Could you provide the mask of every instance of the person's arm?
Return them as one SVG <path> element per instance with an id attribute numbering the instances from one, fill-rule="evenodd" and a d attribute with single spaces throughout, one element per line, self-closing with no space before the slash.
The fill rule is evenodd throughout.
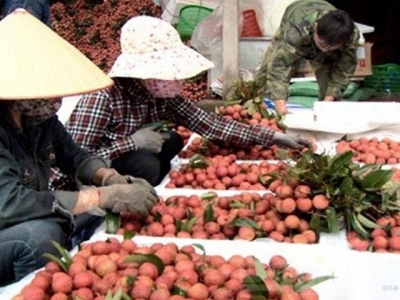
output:
<path id="1" fill-rule="evenodd" d="M 112 134 L 108 128 L 113 112 L 111 96 L 106 91 L 102 91 L 83 96 L 74 110 L 66 126 L 72 137 L 79 145 L 86 149 L 89 153 L 94 154 L 107 159 L 113 159 L 121 154 L 135 149 L 134 142 L 130 139 L 122 138 L 114 141 L 110 141 L 109 147 L 101 146 L 101 141 L 105 136 L 106 132 Z"/>
<path id="2" fill-rule="evenodd" d="M 332 67 L 331 80 L 328 84 L 326 95 L 324 101 L 330 101 L 333 97 L 333 100 L 341 99 L 343 94 L 347 87 L 350 83 L 351 79 L 354 75 L 358 60 L 357 55 L 357 49 L 359 45 L 360 34 L 359 30 L 355 28 L 352 36 L 351 41 L 344 49 L 339 52 L 339 58 L 336 62 Z"/>
<path id="3" fill-rule="evenodd" d="M 351 79 L 354 75 L 355 70 L 357 65 L 357 45 L 354 46 L 345 49 L 341 51 L 339 60 L 336 63 L 332 68 L 331 79 L 328 85 L 325 98 L 324 100 L 337 99 L 341 99 L 343 94 L 347 87 L 350 83 Z"/>
<path id="4" fill-rule="evenodd" d="M 274 39 L 267 49 L 264 60 L 259 70 L 256 75 L 256 82 L 262 89 L 264 93 L 264 97 L 274 101 L 275 109 L 279 114 L 283 114 L 287 113 L 286 102 L 289 96 L 289 86 L 291 78 L 297 69 L 301 60 L 301 58 L 297 52 L 295 45 L 300 44 L 302 37 L 295 29 L 286 25 L 280 29 L 281 34 Z"/>
<path id="5" fill-rule="evenodd" d="M 191 101 L 178 97 L 167 101 L 166 118 L 171 121 L 184 126 L 208 139 L 215 140 L 220 140 L 227 141 L 243 145 L 252 145 L 256 144 L 268 146 L 272 143 L 272 139 L 275 131 L 260 126 L 243 124 L 234 120 L 228 120 L 222 116 L 217 115 L 213 113 L 207 113 L 195 105 Z"/>

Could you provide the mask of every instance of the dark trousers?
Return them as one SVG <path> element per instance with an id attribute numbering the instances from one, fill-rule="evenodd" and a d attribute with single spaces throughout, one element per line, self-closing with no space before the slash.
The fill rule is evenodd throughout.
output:
<path id="1" fill-rule="evenodd" d="M 168 173 L 171 167 L 171 160 L 183 149 L 183 140 L 181 136 L 174 131 L 169 131 L 170 138 L 165 141 L 162 147 L 162 152 L 155 154 L 149 151 L 145 150 L 132 151 L 125 153 L 118 158 L 112 161 L 111 167 L 117 170 L 122 175 L 129 175 L 145 179 L 154 186 L 158 185 Z"/>

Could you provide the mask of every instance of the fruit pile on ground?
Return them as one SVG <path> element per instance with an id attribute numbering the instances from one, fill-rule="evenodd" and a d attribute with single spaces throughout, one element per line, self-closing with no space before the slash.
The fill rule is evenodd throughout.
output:
<path id="1" fill-rule="evenodd" d="M 120 30 L 127 20 L 138 15 L 149 15 L 155 17 L 161 17 L 162 9 L 151 0 L 137 0 L 133 1 L 117 0 L 103 1 L 89 0 L 73 0 L 71 1 L 58 1 L 51 5 L 52 28 L 61 36 L 76 47 L 106 73 L 110 70 L 114 62 L 120 53 Z M 193 101 L 198 101 L 210 97 L 207 80 L 207 74 L 206 72 L 187 80 L 184 85 L 183 96 Z"/>
<path id="2" fill-rule="evenodd" d="M 149 246 L 139 246 L 132 240 L 119 241 L 113 237 L 106 241 L 98 241 L 82 245 L 82 249 L 73 256 L 64 255 L 65 260 L 52 261 L 47 264 L 44 269 L 37 272 L 30 284 L 26 285 L 13 300 L 43 299 L 60 300 L 74 299 L 87 300 L 129 299 L 164 300 L 182 300 L 186 299 L 201 300 L 211 299 L 218 300 L 238 299 L 242 300 L 259 299 L 283 300 L 288 299 L 317 300 L 320 296 L 311 288 L 316 284 L 331 279 L 331 275 L 313 278 L 305 269 L 300 271 L 289 265 L 285 257 L 280 255 L 258 258 L 251 256 L 234 255 L 226 259 L 222 256 L 199 254 L 195 246 L 189 245 L 179 248 L 173 243 L 156 243 Z"/>

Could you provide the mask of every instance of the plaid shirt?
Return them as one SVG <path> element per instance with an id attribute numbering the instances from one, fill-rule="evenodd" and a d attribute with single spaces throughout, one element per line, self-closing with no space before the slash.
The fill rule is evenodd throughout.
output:
<path id="1" fill-rule="evenodd" d="M 141 84 L 137 79 L 121 78 L 114 78 L 115 85 L 109 89 L 89 94 L 83 96 L 73 112 L 66 126 L 75 141 L 90 152 L 106 159 L 113 160 L 126 152 L 134 150 L 135 146 L 130 136 L 144 125 L 154 122 L 167 121 L 183 126 L 200 135 L 211 140 L 222 140 L 244 145 L 252 145 L 256 144 L 270 146 L 274 131 L 256 125 L 247 125 L 233 120 L 229 120 L 219 115 L 205 112 L 190 101 L 180 97 L 165 99 L 154 98 Z"/>

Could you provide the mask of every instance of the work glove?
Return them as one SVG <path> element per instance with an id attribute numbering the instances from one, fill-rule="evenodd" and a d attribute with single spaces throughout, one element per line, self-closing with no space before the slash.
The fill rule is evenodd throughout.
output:
<path id="1" fill-rule="evenodd" d="M 129 212 L 138 214 L 141 217 L 146 217 L 151 209 L 158 201 L 158 197 L 154 189 L 140 183 L 133 183 L 131 184 L 116 184 L 104 187 L 91 187 L 80 191 L 78 196 L 82 201 L 85 206 L 87 212 L 96 215 L 104 215 L 104 210 L 110 210 L 115 213 Z"/>
<path id="2" fill-rule="evenodd" d="M 146 217 L 151 209 L 157 202 L 158 198 L 153 188 L 149 188 L 148 186 L 137 183 L 131 184 L 116 184 L 111 186 L 99 188 L 100 200 L 100 207 L 103 209 L 108 209 L 116 213 L 129 212 L 136 213 L 142 217 Z"/>
<path id="3" fill-rule="evenodd" d="M 132 176 L 128 175 L 122 175 L 118 173 L 115 169 L 109 168 L 111 169 L 108 169 L 103 178 L 102 182 L 102 186 L 108 186 L 116 184 L 128 184 L 139 183 L 149 188 L 150 189 L 152 189 L 152 186 L 145 180 L 141 178 L 136 178 Z"/>
<path id="4" fill-rule="evenodd" d="M 277 132 L 275 132 L 272 141 L 274 144 L 282 148 L 290 148 L 296 150 L 301 150 L 304 148 L 312 149 L 312 147 L 311 143 L 304 139 L 296 137 L 291 136 L 283 133 Z"/>
<path id="5" fill-rule="evenodd" d="M 131 135 L 131 140 L 132 138 L 136 150 L 142 149 L 147 150 L 153 153 L 157 153 L 161 152 L 162 146 L 166 139 L 170 138 L 170 134 L 162 132 L 157 132 L 163 127 L 163 123 L 155 123 L 148 126 L 143 127 Z"/>

